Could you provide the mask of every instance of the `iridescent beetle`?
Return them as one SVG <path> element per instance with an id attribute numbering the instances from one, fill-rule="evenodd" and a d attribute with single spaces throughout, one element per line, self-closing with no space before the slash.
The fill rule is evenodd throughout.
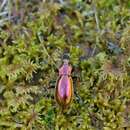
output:
<path id="1" fill-rule="evenodd" d="M 69 64 L 69 60 L 68 56 L 65 55 L 63 58 L 63 64 L 59 70 L 59 76 L 57 80 L 55 92 L 55 97 L 57 102 L 63 109 L 67 107 L 71 102 L 73 97 L 73 83 L 71 75 L 72 68 Z"/>

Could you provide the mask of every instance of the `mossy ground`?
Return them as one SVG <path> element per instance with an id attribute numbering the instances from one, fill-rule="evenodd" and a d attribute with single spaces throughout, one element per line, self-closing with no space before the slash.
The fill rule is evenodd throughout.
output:
<path id="1" fill-rule="evenodd" d="M 129 0 L 93 0 L 92 2 L 87 0 L 79 0 L 65 1 L 59 0 L 60 2 L 52 0 L 28 0 L 12 0 L 10 4 L 10 14 L 11 18 L 3 22 L 0 27 L 0 130 L 122 130 L 129 129 L 130 125 L 130 4 Z M 73 71 L 72 75 L 75 93 L 73 101 L 68 109 L 63 114 L 61 111 L 54 98 L 55 85 L 58 75 L 58 69 L 62 62 L 63 53 L 68 53 L 70 56 L 70 62 L 73 67 Z M 0 17 L 4 19 L 8 16 L 5 15 Z"/>

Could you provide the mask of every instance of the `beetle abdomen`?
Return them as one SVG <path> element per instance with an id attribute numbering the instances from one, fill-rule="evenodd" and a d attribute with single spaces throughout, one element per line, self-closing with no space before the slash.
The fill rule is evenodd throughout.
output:
<path id="1" fill-rule="evenodd" d="M 56 89 L 56 99 L 59 105 L 66 106 L 70 103 L 72 99 L 73 91 L 72 78 L 68 76 L 61 76 L 57 82 Z"/>

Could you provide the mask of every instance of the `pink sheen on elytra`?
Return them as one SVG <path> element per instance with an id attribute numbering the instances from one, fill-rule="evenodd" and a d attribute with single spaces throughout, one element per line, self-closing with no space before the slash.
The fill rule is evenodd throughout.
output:
<path id="1" fill-rule="evenodd" d="M 59 96 L 62 98 L 67 98 L 69 95 L 70 90 L 71 86 L 70 88 L 71 83 L 70 85 L 70 80 L 68 76 L 62 76 L 60 80 L 59 79 L 58 90 Z"/>
<path id="2" fill-rule="evenodd" d="M 71 72 L 72 68 L 71 67 L 68 63 L 64 62 L 64 63 L 60 69 L 59 70 L 59 77 L 57 81 L 56 87 L 56 91 L 55 94 L 57 103 L 63 107 L 65 107 L 71 102 L 73 93 L 73 85 L 71 76 Z"/>

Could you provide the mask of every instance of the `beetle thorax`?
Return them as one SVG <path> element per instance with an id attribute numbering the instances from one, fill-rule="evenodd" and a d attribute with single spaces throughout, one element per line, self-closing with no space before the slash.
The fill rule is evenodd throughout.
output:
<path id="1" fill-rule="evenodd" d="M 59 68 L 59 73 L 60 77 L 62 75 L 71 75 L 71 70 L 72 70 L 71 66 L 67 63 L 64 63 L 60 69 Z"/>

